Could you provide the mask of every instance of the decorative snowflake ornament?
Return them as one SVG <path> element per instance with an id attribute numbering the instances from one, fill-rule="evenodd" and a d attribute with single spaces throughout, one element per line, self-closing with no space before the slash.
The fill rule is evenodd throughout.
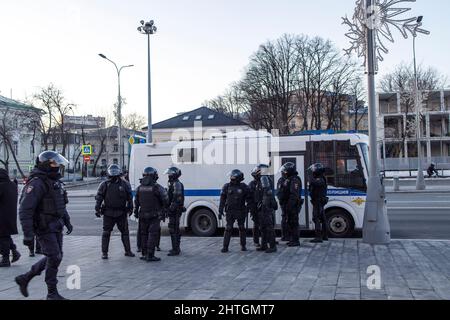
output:
<path id="1" fill-rule="evenodd" d="M 366 33 L 368 29 L 374 30 L 375 46 L 375 70 L 378 70 L 378 62 L 384 61 L 384 57 L 389 51 L 384 42 L 387 40 L 393 44 L 394 40 L 391 28 L 397 29 L 406 40 L 409 35 L 416 37 L 418 33 L 426 34 L 430 34 L 430 32 L 421 28 L 422 24 L 417 17 L 402 19 L 397 17 L 411 10 L 410 8 L 395 8 L 392 6 L 406 2 L 414 2 L 417 0 L 373 0 L 374 5 L 366 7 L 366 0 L 357 0 L 355 12 L 351 20 L 345 16 L 343 19 L 343 24 L 349 26 L 349 31 L 345 34 L 350 40 L 351 47 L 344 50 L 348 56 L 355 51 L 358 57 L 363 57 L 366 63 L 367 45 Z"/>

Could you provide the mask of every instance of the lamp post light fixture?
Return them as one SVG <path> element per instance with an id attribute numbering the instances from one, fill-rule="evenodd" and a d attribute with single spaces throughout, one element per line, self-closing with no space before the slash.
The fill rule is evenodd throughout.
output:
<path id="1" fill-rule="evenodd" d="M 420 114 L 421 98 L 419 102 L 419 90 L 417 69 L 416 58 L 416 40 L 417 32 L 413 36 L 413 43 L 414 77 L 415 102 L 416 116 L 416 131 L 417 147 L 418 167 L 418 171 L 416 183 L 416 190 L 425 190 L 426 186 L 424 176 L 422 165 L 422 155 L 421 132 L 421 124 L 422 122 Z M 415 28 L 416 29 L 422 26 L 423 16 L 419 16 L 416 21 L 417 24 Z"/>
<path id="2" fill-rule="evenodd" d="M 428 34 L 428 31 L 421 29 L 417 17 L 402 19 L 397 19 L 398 16 L 410 10 L 410 8 L 398 8 L 392 7 L 398 3 L 413 2 L 417 0 L 357 0 L 354 14 L 351 20 L 347 17 L 343 18 L 343 22 L 350 30 L 345 34 L 350 40 L 351 47 L 344 51 L 349 55 L 354 51 L 360 57 L 364 58 L 368 84 L 370 156 L 368 190 L 364 216 L 363 233 L 363 242 L 371 244 L 388 244 L 390 240 L 390 227 L 387 215 L 385 192 L 383 181 L 380 175 L 380 170 L 378 166 L 378 149 L 377 132 L 375 76 L 378 71 L 379 62 L 383 61 L 385 56 L 389 51 L 383 41 L 395 42 L 390 28 L 398 30 L 407 39 L 409 34 L 415 36 L 419 33 Z"/>
<path id="3" fill-rule="evenodd" d="M 117 111 L 118 133 L 119 155 L 119 165 L 122 169 L 124 164 L 124 158 L 123 160 L 124 155 L 122 141 L 122 105 L 121 88 L 120 79 L 121 71 L 125 68 L 133 67 L 135 65 L 126 65 L 119 68 L 116 63 L 108 58 L 103 54 L 100 53 L 99 56 L 104 59 L 108 60 L 110 62 L 114 65 L 117 72 L 118 80 L 118 104 Z"/>
<path id="4" fill-rule="evenodd" d="M 147 139 L 147 143 L 152 143 L 152 120 L 151 99 L 151 75 L 150 52 L 150 35 L 156 33 L 157 28 L 154 24 L 153 19 L 148 22 L 144 22 L 142 19 L 140 22 L 141 26 L 136 29 L 142 34 L 147 35 L 148 45 L 148 120 Z"/>

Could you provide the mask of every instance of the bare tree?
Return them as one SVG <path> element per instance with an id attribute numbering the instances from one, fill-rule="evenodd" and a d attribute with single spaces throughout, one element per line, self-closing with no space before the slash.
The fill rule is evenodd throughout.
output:
<path id="1" fill-rule="evenodd" d="M 66 102 L 63 91 L 55 86 L 54 84 L 50 83 L 47 87 L 41 88 L 39 92 L 34 95 L 34 99 L 44 112 L 44 117 L 41 117 L 39 126 L 42 136 L 44 149 L 48 150 L 51 142 L 53 151 L 59 142 L 62 146 L 61 154 L 65 156 L 68 143 L 69 133 L 65 125 L 65 117 L 74 111 L 75 104 Z"/>
<path id="2" fill-rule="evenodd" d="M 136 131 L 141 131 L 142 129 L 146 124 L 146 118 L 138 113 L 134 112 L 129 114 L 124 117 L 122 123 L 122 127 Z"/>
<path id="3" fill-rule="evenodd" d="M 349 91 L 351 98 L 350 114 L 353 114 L 353 128 L 355 131 L 359 131 L 360 124 L 363 118 L 367 116 L 368 109 L 366 108 L 364 99 L 366 98 L 366 94 L 364 86 L 362 77 L 357 76 L 352 79 L 349 85 Z"/>
<path id="4" fill-rule="evenodd" d="M 289 123 L 293 120 L 297 113 L 298 107 L 293 98 L 299 87 L 298 74 L 299 66 L 295 43 L 296 36 L 286 34 L 277 40 L 268 42 L 260 46 L 259 50 L 250 58 L 250 62 L 245 74 L 239 85 L 248 109 L 255 108 L 259 110 L 259 126 L 268 130 L 279 129 L 281 134 L 288 134 L 290 130 Z M 254 114 L 253 110 L 247 110 L 250 114 Z"/>
<path id="5" fill-rule="evenodd" d="M 414 70 L 413 66 L 402 63 L 395 68 L 393 72 L 387 74 L 380 80 L 379 87 L 380 91 L 385 92 L 415 92 L 415 83 Z M 418 88 L 421 91 L 429 91 L 442 89 L 446 85 L 447 81 L 446 77 L 445 77 L 435 69 L 428 67 L 418 66 L 417 70 Z"/>

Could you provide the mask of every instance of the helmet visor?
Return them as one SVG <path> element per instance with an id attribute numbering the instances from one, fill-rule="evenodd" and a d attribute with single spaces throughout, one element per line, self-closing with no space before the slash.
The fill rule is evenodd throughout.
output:
<path id="1" fill-rule="evenodd" d="M 59 154 L 56 154 L 53 158 L 49 159 L 49 162 L 58 166 L 64 166 L 64 167 L 68 166 L 69 162 L 65 157 Z"/>

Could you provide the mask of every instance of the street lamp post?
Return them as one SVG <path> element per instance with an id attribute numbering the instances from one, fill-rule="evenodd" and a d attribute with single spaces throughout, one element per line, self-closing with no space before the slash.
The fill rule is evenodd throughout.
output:
<path id="1" fill-rule="evenodd" d="M 415 0 L 382 1 L 378 0 L 357 0 L 355 12 L 352 21 L 345 17 L 342 22 L 349 27 L 349 32 L 345 34 L 350 40 L 351 47 L 344 51 L 349 55 L 355 51 L 359 57 L 364 58 L 368 84 L 370 155 L 370 161 L 367 199 L 365 208 L 363 230 L 363 242 L 371 244 L 388 244 L 390 240 L 390 228 L 386 206 L 385 191 L 378 164 L 378 152 L 376 116 L 376 100 L 375 77 L 378 71 L 378 62 L 384 61 L 384 55 L 389 52 L 382 40 L 394 42 L 391 26 L 400 31 L 406 39 L 409 33 L 414 36 L 418 33 L 428 33 L 417 25 L 417 18 L 401 19 L 396 20 L 396 17 L 410 10 L 409 8 L 393 8 L 397 3 L 406 2 L 415 2 Z"/>
<path id="2" fill-rule="evenodd" d="M 144 22 L 142 19 L 140 22 L 141 26 L 136 29 L 142 34 L 146 34 L 148 42 L 148 120 L 147 139 L 147 143 L 152 143 L 152 120 L 151 99 L 151 75 L 150 52 L 150 35 L 155 34 L 158 28 L 154 25 L 154 21 L 152 20 L 148 22 Z"/>
<path id="3" fill-rule="evenodd" d="M 117 113 L 118 129 L 118 133 L 119 155 L 119 165 L 122 169 L 123 168 L 124 162 L 123 156 L 122 135 L 122 105 L 121 90 L 120 77 L 121 71 L 125 68 L 133 67 L 135 65 L 128 65 L 118 68 L 117 64 L 113 61 L 109 59 L 103 54 L 99 54 L 100 57 L 107 60 L 113 64 L 114 65 L 117 72 L 118 80 L 118 104 Z"/>
<path id="4" fill-rule="evenodd" d="M 425 190 L 426 188 L 422 165 L 422 156 L 421 131 L 421 127 L 420 106 L 421 102 L 419 100 L 419 91 L 417 70 L 416 57 L 416 40 L 417 32 L 413 37 L 413 49 L 414 71 L 415 95 L 416 122 L 416 131 L 417 147 L 418 167 L 418 171 L 416 183 L 416 190 Z M 416 21 L 417 25 L 415 29 L 419 28 L 422 24 L 423 16 L 419 16 Z"/>

